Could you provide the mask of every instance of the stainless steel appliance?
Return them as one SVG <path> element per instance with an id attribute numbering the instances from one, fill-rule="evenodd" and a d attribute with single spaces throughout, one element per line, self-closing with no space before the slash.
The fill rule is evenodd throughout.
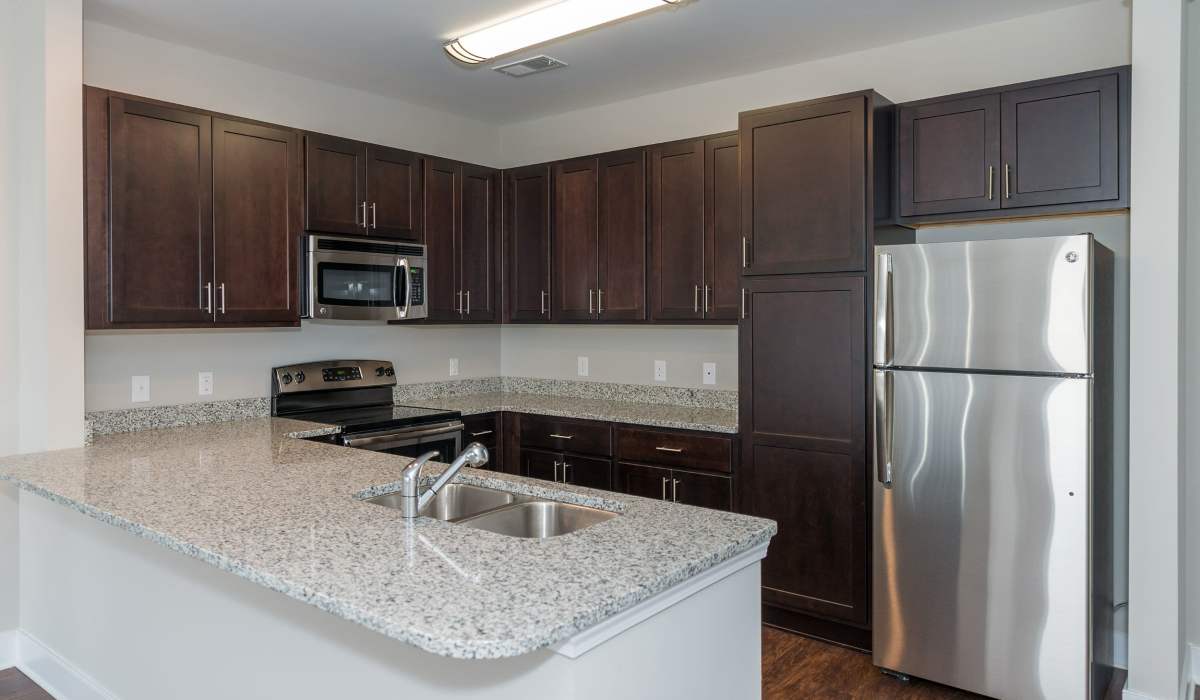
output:
<path id="1" fill-rule="evenodd" d="M 421 319 L 427 317 L 427 262 L 425 245 L 320 235 L 308 235 L 305 240 L 306 275 L 302 303 L 305 317 L 336 320 L 394 320 Z"/>
<path id="2" fill-rule="evenodd" d="M 345 446 L 414 457 L 436 450 L 443 460 L 453 459 L 462 449 L 463 424 L 460 412 L 393 404 L 393 388 L 396 383 L 392 362 L 367 360 L 338 360 L 282 366 L 272 369 L 272 415 L 335 425 L 341 428 L 340 434 L 313 439 Z"/>
<path id="3" fill-rule="evenodd" d="M 1106 668 L 1092 659 L 1109 628 L 1111 573 L 1106 503 L 1111 502 L 1107 449 L 1095 447 L 1094 434 L 1103 432 L 1109 388 L 1107 320 L 1111 311 L 1105 250 L 1086 235 L 877 247 L 874 352 L 874 436 L 873 655 L 876 666 L 1000 698 L 1089 698 L 1104 690 Z"/>

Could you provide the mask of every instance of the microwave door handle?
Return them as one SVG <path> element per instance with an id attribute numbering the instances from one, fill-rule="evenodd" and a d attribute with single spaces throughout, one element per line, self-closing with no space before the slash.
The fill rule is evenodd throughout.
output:
<path id="1" fill-rule="evenodd" d="M 396 265 L 396 286 L 394 292 L 395 297 L 403 296 L 404 302 L 402 309 L 399 315 L 402 318 L 407 318 L 409 313 L 411 304 L 409 262 L 407 258 L 398 258 Z"/>

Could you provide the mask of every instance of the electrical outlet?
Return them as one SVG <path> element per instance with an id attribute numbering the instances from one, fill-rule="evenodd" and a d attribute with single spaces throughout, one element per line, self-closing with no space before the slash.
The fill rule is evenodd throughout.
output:
<path id="1" fill-rule="evenodd" d="M 134 375 L 131 381 L 131 402 L 150 402 L 150 377 L 145 375 Z"/>
<path id="2" fill-rule="evenodd" d="M 198 394 L 202 396 L 213 395 L 213 373 L 209 371 L 198 373 Z"/>
<path id="3" fill-rule="evenodd" d="M 459 375 L 459 358 L 453 357 L 449 359 L 449 376 L 453 377 Z"/>
<path id="4" fill-rule="evenodd" d="M 577 370 L 578 376 L 585 377 L 589 375 L 589 370 L 588 357 L 584 356 L 577 356 Z"/>
<path id="5" fill-rule="evenodd" d="M 654 360 L 654 380 L 657 382 L 665 382 L 667 378 L 667 363 L 663 360 Z"/>
<path id="6" fill-rule="evenodd" d="M 716 385 L 716 363 L 712 362 L 706 362 L 702 364 L 702 382 L 706 385 Z"/>

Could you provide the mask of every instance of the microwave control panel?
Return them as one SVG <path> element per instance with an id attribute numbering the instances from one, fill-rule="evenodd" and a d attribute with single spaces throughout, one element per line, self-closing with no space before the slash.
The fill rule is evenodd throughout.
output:
<path id="1" fill-rule="evenodd" d="M 410 298 L 409 303 L 413 306 L 419 306 L 424 305 L 424 279 L 425 269 L 421 267 L 412 267 L 410 270 Z"/>

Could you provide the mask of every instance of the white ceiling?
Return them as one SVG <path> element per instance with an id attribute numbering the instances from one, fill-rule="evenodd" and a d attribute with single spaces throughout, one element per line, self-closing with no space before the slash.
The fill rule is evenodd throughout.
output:
<path id="1" fill-rule="evenodd" d="M 510 123 L 726 77 L 858 50 L 1078 4 L 1084 0 L 697 0 L 679 8 L 657 11 L 505 57 L 500 62 L 545 53 L 567 62 L 569 67 L 522 78 L 504 76 L 484 67 L 466 68 L 452 62 L 440 49 L 442 43 L 460 34 L 549 3 L 538 0 L 84 0 L 86 18 L 139 33 L 277 69 L 374 92 L 496 124 Z"/>

